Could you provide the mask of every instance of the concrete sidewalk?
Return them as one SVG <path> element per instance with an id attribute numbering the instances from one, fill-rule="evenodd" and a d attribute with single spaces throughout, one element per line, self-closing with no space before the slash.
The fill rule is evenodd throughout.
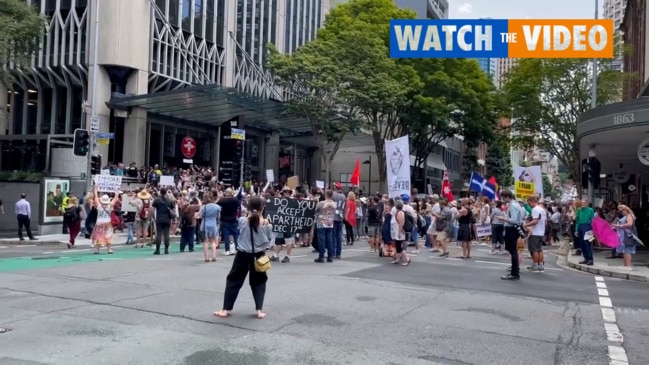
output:
<path id="1" fill-rule="evenodd" d="M 569 252 L 566 257 L 567 265 L 572 268 L 582 271 L 602 276 L 611 277 L 630 280 L 644 282 L 649 282 L 649 253 L 646 249 L 641 251 L 639 249 L 637 254 L 633 256 L 633 269 L 631 270 L 624 268 L 622 259 L 605 259 L 611 254 L 610 250 L 606 250 L 598 252 L 594 252 L 594 264 L 591 266 L 579 263 L 583 260 L 583 256 L 572 255 L 574 251 Z"/>

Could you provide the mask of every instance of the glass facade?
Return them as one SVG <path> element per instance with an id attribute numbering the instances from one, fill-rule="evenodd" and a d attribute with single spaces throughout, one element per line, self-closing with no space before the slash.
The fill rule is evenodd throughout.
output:
<path id="1" fill-rule="evenodd" d="M 322 25 L 323 19 L 322 11 L 323 7 L 322 0 L 287 0 L 285 36 L 285 53 L 292 53 L 300 46 L 312 40 L 316 37 L 317 31 Z"/>

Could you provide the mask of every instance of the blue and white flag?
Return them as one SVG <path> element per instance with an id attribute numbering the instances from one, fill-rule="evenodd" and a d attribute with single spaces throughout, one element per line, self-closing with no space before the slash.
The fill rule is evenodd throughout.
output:
<path id="1" fill-rule="evenodd" d="M 470 179 L 469 190 L 479 193 L 491 200 L 495 199 L 496 193 L 496 188 L 493 184 L 489 183 L 487 179 L 483 178 L 481 175 L 476 172 L 473 172 Z"/>

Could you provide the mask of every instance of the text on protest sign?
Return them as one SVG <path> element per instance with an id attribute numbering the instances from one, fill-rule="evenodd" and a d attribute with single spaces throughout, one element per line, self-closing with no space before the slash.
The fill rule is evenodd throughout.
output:
<path id="1" fill-rule="evenodd" d="M 284 233 L 309 233 L 315 221 L 315 210 L 317 203 L 316 201 L 279 198 L 272 198 L 267 201 L 265 209 L 265 216 L 271 222 L 273 227 L 273 232 Z"/>
<path id="2" fill-rule="evenodd" d="M 477 227 L 477 237 L 484 237 L 491 236 L 492 233 L 491 224 L 487 223 L 483 224 L 478 224 Z"/>
<path id="3" fill-rule="evenodd" d="M 110 175 L 94 175 L 93 179 L 98 192 L 108 192 L 112 193 L 120 190 L 122 183 L 122 176 Z"/>

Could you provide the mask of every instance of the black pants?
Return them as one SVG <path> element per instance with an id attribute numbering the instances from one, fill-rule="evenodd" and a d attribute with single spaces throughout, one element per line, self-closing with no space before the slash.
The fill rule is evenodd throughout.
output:
<path id="1" fill-rule="evenodd" d="M 238 296 L 239 292 L 245 281 L 246 277 L 249 272 L 249 283 L 255 303 L 256 310 L 262 310 L 263 306 L 266 289 L 266 283 L 268 278 L 266 273 L 259 272 L 255 270 L 254 263 L 255 259 L 264 255 L 264 252 L 254 253 L 256 254 L 237 251 L 233 263 L 232 267 L 226 279 L 226 287 L 224 295 L 224 300 L 223 309 L 228 311 L 232 310 Z"/>
<path id="2" fill-rule="evenodd" d="M 168 247 L 170 242 L 170 222 L 156 222 L 155 242 L 156 248 L 159 248 L 164 234 L 164 243 L 165 247 Z"/>
<path id="3" fill-rule="evenodd" d="M 18 235 L 19 239 L 24 240 L 22 231 L 24 226 L 24 228 L 28 237 L 31 239 L 35 238 L 34 237 L 31 231 L 30 223 L 30 219 L 29 216 L 21 214 L 17 215 L 18 227 Z"/>
<path id="4" fill-rule="evenodd" d="M 351 224 L 346 221 L 344 221 L 344 223 L 346 231 L 346 238 L 347 244 L 354 243 L 354 228 Z"/>
<path id="5" fill-rule="evenodd" d="M 511 276 L 519 276 L 520 274 L 519 259 L 518 254 L 517 243 L 519 236 L 518 230 L 514 227 L 505 227 L 504 237 L 505 247 L 506 251 L 510 253 L 511 257 Z"/>

